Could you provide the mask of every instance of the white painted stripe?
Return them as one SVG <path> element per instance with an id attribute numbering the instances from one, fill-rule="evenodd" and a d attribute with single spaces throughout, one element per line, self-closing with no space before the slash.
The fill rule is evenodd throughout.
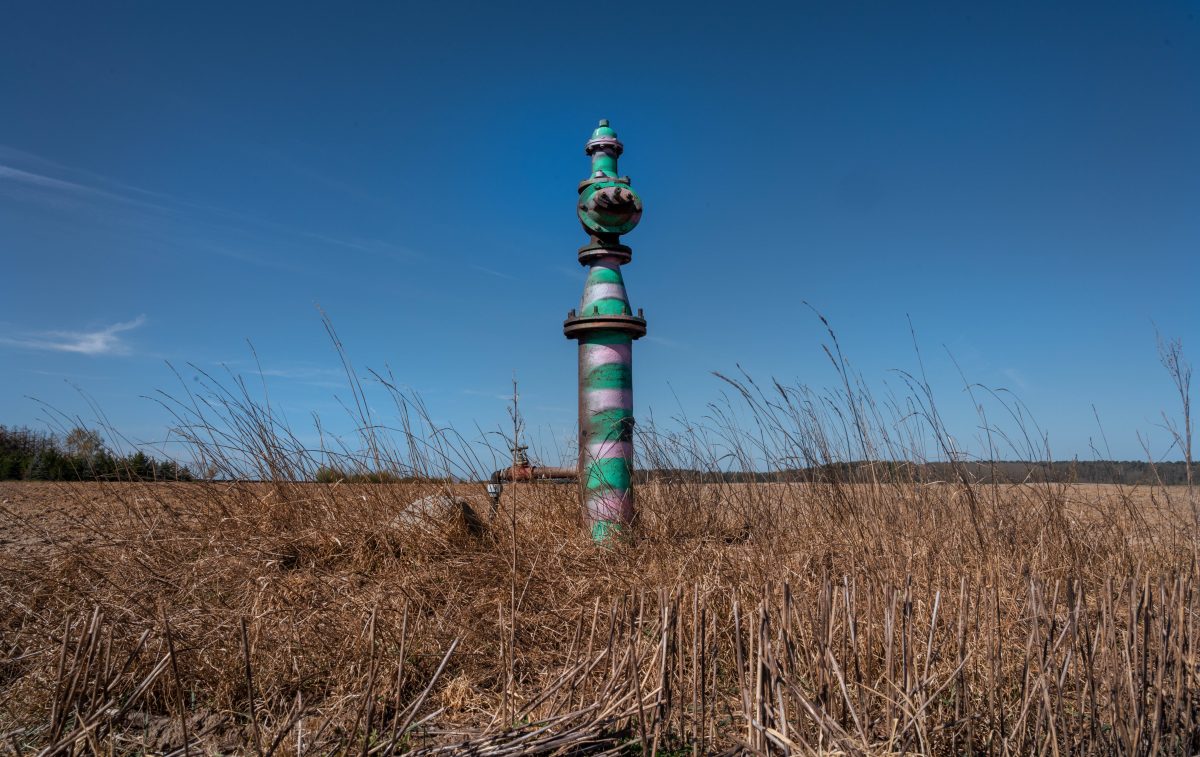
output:
<path id="1" fill-rule="evenodd" d="M 605 364 L 620 363 L 632 363 L 632 345 L 626 344 L 612 345 L 581 343 L 583 363 L 588 370 Z"/>
<path id="2" fill-rule="evenodd" d="M 593 520 L 619 520 L 626 521 L 633 516 L 633 499 L 630 492 L 626 491 L 607 490 L 595 493 L 587 499 L 587 508 Z"/>
<path id="3" fill-rule="evenodd" d="M 584 392 L 584 406 L 594 412 L 617 409 L 633 410 L 633 395 L 631 389 L 595 389 Z"/>
<path id="4" fill-rule="evenodd" d="M 588 460 L 599 460 L 607 458 L 620 458 L 631 459 L 633 454 L 633 447 L 631 442 L 619 441 L 601 441 L 603 442 L 593 443 L 588 445 Z"/>
<path id="5" fill-rule="evenodd" d="M 585 287 L 582 304 L 583 310 L 586 310 L 589 305 L 599 299 L 612 298 L 622 300 L 628 303 L 628 297 L 626 289 L 623 285 L 610 283 L 600 283 Z"/>

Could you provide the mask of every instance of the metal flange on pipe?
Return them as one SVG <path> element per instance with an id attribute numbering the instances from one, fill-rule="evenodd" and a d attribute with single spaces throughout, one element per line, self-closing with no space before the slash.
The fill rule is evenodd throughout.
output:
<path id="1" fill-rule="evenodd" d="M 584 148 L 592 161 L 592 174 L 579 185 L 578 217 L 591 240 L 579 250 L 578 260 L 588 271 L 579 310 L 570 312 L 564 324 L 565 337 L 578 341 L 579 372 L 578 395 L 579 421 L 579 481 L 582 510 L 594 540 L 605 541 L 629 526 L 634 516 L 633 449 L 632 342 L 646 334 L 646 322 L 640 309 L 633 314 L 620 267 L 632 260 L 632 250 L 618 239 L 637 226 L 642 214 L 642 201 L 626 177 L 619 176 L 617 162 L 624 148 L 606 119 L 602 119 Z"/>

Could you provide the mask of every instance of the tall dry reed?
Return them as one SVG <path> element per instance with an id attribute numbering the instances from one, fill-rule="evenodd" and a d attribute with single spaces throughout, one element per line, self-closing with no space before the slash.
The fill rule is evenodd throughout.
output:
<path id="1" fill-rule="evenodd" d="M 479 443 L 433 425 L 421 404 L 387 375 L 370 375 L 395 404 L 387 422 L 372 408 L 357 374 L 345 360 L 358 436 L 305 444 L 250 384 L 207 376 L 200 388 L 163 396 L 196 468 L 217 474 L 209 481 L 4 486 L 1 515 L 9 540 L 0 553 L 0 745 L 14 753 L 293 754 L 423 752 L 494 754 L 687 753 L 1191 754 L 1200 750 L 1197 585 L 1193 516 L 1186 493 L 1164 488 L 976 480 L 919 372 L 904 377 L 907 394 L 876 400 L 829 342 L 841 387 L 828 392 L 725 376 L 726 395 L 699 418 L 643 423 L 638 438 L 642 467 L 661 471 L 638 487 L 639 520 L 629 539 L 597 548 L 581 526 L 573 487 L 548 484 L 511 485 L 482 537 L 449 520 L 415 525 L 397 515 L 421 496 L 451 492 L 487 509 L 479 479 L 508 455 L 503 443 Z M 1015 400 L 968 386 L 1004 425 L 979 412 L 986 459 L 1050 460 L 1044 438 Z M 323 465 L 417 480 L 385 484 L 307 483 Z"/>

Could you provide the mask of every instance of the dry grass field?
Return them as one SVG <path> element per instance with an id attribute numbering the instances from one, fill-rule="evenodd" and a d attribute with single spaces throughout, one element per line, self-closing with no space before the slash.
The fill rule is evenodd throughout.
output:
<path id="1" fill-rule="evenodd" d="M 486 535 L 395 522 L 406 504 L 440 486 L 271 483 L 0 484 L 0 734 L 11 752 L 375 754 L 399 750 L 477 754 L 708 753 L 1192 754 L 1200 748 L 1200 669 L 1195 562 L 1184 490 L 1053 484 L 984 485 L 966 483 L 710 484 L 681 479 L 639 487 L 639 526 L 628 541 L 597 548 L 579 525 L 573 487 L 549 484 L 510 485 Z M 487 512 L 482 485 L 452 487 Z"/>
<path id="2" fill-rule="evenodd" d="M 382 423 L 345 357 L 357 434 L 305 443 L 240 381 L 224 385 L 210 378 L 162 401 L 178 421 L 171 432 L 210 481 L 0 485 L 0 748 L 16 754 L 642 754 L 1194 754 L 1200 751 L 1200 645 L 1196 497 L 1190 487 L 1065 484 L 981 480 L 945 429 L 928 386 L 909 376 L 910 397 L 876 402 L 849 371 L 831 339 L 843 389 L 833 393 L 726 378 L 730 394 L 700 419 L 638 425 L 639 464 L 660 473 L 638 487 L 638 520 L 623 538 L 597 546 L 585 532 L 574 486 L 545 483 L 508 485 L 493 515 L 482 485 L 439 481 L 482 481 L 508 454 L 434 425 L 419 400 L 402 394 L 390 376 L 370 374 L 393 398 L 397 421 Z M 1045 439 L 1019 403 L 992 392 L 987 404 L 966 388 L 977 408 L 983 460 L 1051 460 Z M 417 498 L 445 493 L 465 497 L 488 523 L 482 532 L 456 520 L 416 521 L 401 515 Z M 854 478 L 816 477 L 821 483 L 727 483 L 730 472 L 821 470 L 855 460 Z M 424 483 L 309 483 L 332 463 L 341 471 Z M 987 409 L 1013 421 L 1006 430 L 989 419 Z"/>

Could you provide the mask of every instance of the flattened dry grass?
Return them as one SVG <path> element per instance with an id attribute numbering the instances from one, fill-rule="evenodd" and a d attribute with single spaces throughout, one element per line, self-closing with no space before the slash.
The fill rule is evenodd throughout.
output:
<path id="1" fill-rule="evenodd" d="M 670 470 L 638 488 L 639 519 L 627 538 L 598 547 L 586 536 L 572 485 L 509 485 L 485 536 L 476 536 L 452 521 L 414 528 L 396 517 L 412 500 L 448 491 L 488 511 L 482 485 L 433 480 L 480 480 L 488 471 L 474 446 L 428 422 L 428 414 L 387 376 L 373 376 L 395 400 L 399 422 L 385 434 L 346 361 L 360 434 L 356 442 L 310 449 L 239 381 L 166 399 L 196 466 L 225 481 L 0 486 L 0 747 L 16 753 L 143 753 L 380 754 L 400 751 L 491 754 L 680 753 L 1189 754 L 1200 751 L 1200 678 L 1194 491 L 1169 488 L 978 482 L 968 476 L 927 387 L 910 377 L 911 397 L 879 405 L 849 375 L 834 342 L 830 351 L 844 386 L 833 394 L 727 378 L 732 398 L 670 432 L 645 423 L 637 440 L 644 469 Z M 1025 433 L 1022 409 L 1000 403 L 1017 428 L 1004 433 L 981 412 L 986 459 L 1049 460 L 1038 432 Z M 855 483 L 827 477 L 804 483 L 722 483 L 728 471 L 792 471 L 849 461 L 859 462 Z M 302 484 L 323 467 L 430 483 Z M 930 481 L 920 462 L 946 462 L 956 476 Z"/>
<path id="2" fill-rule="evenodd" d="M 430 489 L 419 485 L 201 484 L 4 485 L 8 533 L 48 531 L 2 553 L 4 692 L 0 707 L 11 748 L 112 746 L 118 751 L 215 748 L 285 753 L 425 748 L 485 741 L 496 751 L 530 749 L 553 735 L 552 747 L 662 749 L 884 752 L 1043 751 L 1190 752 L 1197 748 L 1196 590 L 1191 549 L 1167 511 L 1148 519 L 1150 493 L 1089 486 L 1011 486 L 979 491 L 982 542 L 958 485 L 692 484 L 680 480 L 642 486 L 638 535 L 624 543 L 597 549 L 579 526 L 571 486 L 510 486 L 489 535 L 412 533 L 391 527 L 395 513 Z M 724 520 L 698 528 L 687 502 L 722 511 Z M 594 707 L 512 747 L 508 744 L 589 706 Z M 480 487 L 458 486 L 483 507 Z M 144 684 L 129 712 L 116 712 Z"/>

